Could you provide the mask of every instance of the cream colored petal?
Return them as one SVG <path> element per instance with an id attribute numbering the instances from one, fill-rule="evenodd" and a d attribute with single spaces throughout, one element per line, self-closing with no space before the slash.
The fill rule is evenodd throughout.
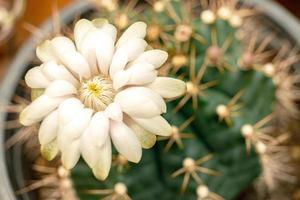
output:
<path id="1" fill-rule="evenodd" d="M 72 169 L 76 164 L 78 161 L 80 157 L 80 141 L 79 139 L 74 141 L 69 141 L 69 142 L 61 152 L 61 158 L 63 166 L 68 170 Z"/>
<path id="2" fill-rule="evenodd" d="M 130 73 L 126 70 L 127 71 L 123 70 L 118 71 L 114 76 L 113 85 L 113 86 L 115 90 L 117 90 L 122 87 L 126 85 L 127 85 L 128 82 L 130 78 Z"/>
<path id="3" fill-rule="evenodd" d="M 58 105 L 66 99 L 65 97 L 60 97 L 52 98 L 46 95 L 41 95 L 41 96 L 37 98 L 28 106 L 20 113 L 20 123 L 24 125 L 25 126 L 29 126 L 40 121 L 58 107 Z"/>
<path id="4" fill-rule="evenodd" d="M 111 145 L 110 138 L 108 138 L 107 141 L 97 152 L 98 157 L 99 157 L 97 162 L 95 166 L 92 169 L 94 174 L 97 179 L 101 180 L 105 180 L 107 177 L 109 173 L 111 167 L 112 155 Z"/>
<path id="5" fill-rule="evenodd" d="M 137 58 L 145 49 L 147 45 L 147 43 L 142 39 L 136 38 L 132 38 L 117 49 L 115 54 L 114 54 L 110 68 L 110 75 L 112 79 L 117 71 L 124 69 L 127 63 Z"/>
<path id="6" fill-rule="evenodd" d="M 99 69 L 103 74 L 108 75 L 109 71 L 109 69 L 112 59 L 114 52 L 114 40 L 110 39 L 106 34 L 104 35 L 103 33 L 103 37 L 97 39 L 100 45 L 97 45 L 96 48 L 96 53 L 97 61 Z"/>
<path id="7" fill-rule="evenodd" d="M 76 45 L 79 50 L 81 49 L 81 43 L 83 39 L 89 31 L 90 30 L 94 28 L 94 26 L 92 22 L 86 19 L 81 19 L 75 24 L 74 31 L 74 37 Z"/>
<path id="8" fill-rule="evenodd" d="M 109 136 L 109 120 L 105 113 L 103 112 L 97 112 L 92 118 L 89 127 L 89 136 L 88 136 L 91 140 L 91 144 L 92 144 L 98 147 L 101 147 L 105 142 Z"/>
<path id="9" fill-rule="evenodd" d="M 57 155 L 59 152 L 57 141 L 55 138 L 54 140 L 46 144 L 42 145 L 41 146 L 41 154 L 46 160 L 50 161 L 54 159 Z"/>
<path id="10" fill-rule="evenodd" d="M 93 75 L 99 74 L 98 69 L 96 57 L 96 46 L 100 44 L 97 42 L 98 38 L 100 38 L 104 36 L 103 32 L 101 32 L 94 30 L 96 31 L 91 31 L 87 32 L 84 38 L 82 39 L 81 44 L 79 51 L 84 57 L 88 63 L 92 74 Z"/>
<path id="11" fill-rule="evenodd" d="M 50 83 L 50 81 L 45 74 L 41 71 L 41 67 L 34 67 L 27 72 L 25 76 L 25 81 L 27 85 L 31 88 L 46 88 Z"/>
<path id="12" fill-rule="evenodd" d="M 92 110 L 87 108 L 83 108 L 78 112 L 76 114 L 68 123 L 64 124 L 64 125 L 60 123 L 59 125 L 58 140 L 58 144 L 60 149 L 63 150 L 69 141 L 71 141 L 79 139 L 86 130 L 90 123 L 93 112 Z"/>
<path id="13" fill-rule="evenodd" d="M 60 104 L 58 109 L 59 115 L 59 122 L 61 126 L 63 126 L 71 121 L 74 117 L 80 111 L 84 108 L 84 106 L 81 102 L 81 101 L 76 98 L 72 97 L 74 98 L 71 98 L 67 99 Z"/>
<path id="14" fill-rule="evenodd" d="M 170 136 L 172 132 L 172 129 L 170 125 L 164 118 L 160 116 L 155 116 L 157 117 L 149 118 L 138 118 L 134 117 L 133 120 L 143 128 L 156 135 L 165 136 Z"/>
<path id="15" fill-rule="evenodd" d="M 145 63 L 137 63 L 133 65 L 128 69 L 126 70 L 119 71 L 116 73 L 113 81 L 114 89 L 117 90 L 122 87 L 126 85 L 144 85 L 152 82 L 156 79 L 157 75 L 157 72 L 151 64 Z"/>
<path id="16" fill-rule="evenodd" d="M 41 124 L 38 135 L 40 144 L 43 146 L 47 145 L 47 144 L 56 139 L 58 130 L 58 111 L 56 110 L 52 112 L 43 120 L 43 121 Z"/>
<path id="17" fill-rule="evenodd" d="M 146 130 L 140 126 L 138 124 L 128 117 L 125 118 L 125 123 L 131 128 L 138 138 L 143 148 L 148 149 L 152 148 L 155 145 L 156 141 L 156 135 Z"/>
<path id="18" fill-rule="evenodd" d="M 105 110 L 105 113 L 110 119 L 121 122 L 123 119 L 123 113 L 119 104 L 115 103 L 111 103 Z"/>
<path id="19" fill-rule="evenodd" d="M 75 74 L 77 74 L 79 77 L 88 78 L 91 76 L 91 72 L 88 63 L 82 55 L 76 51 L 74 43 L 68 38 L 66 37 L 55 37 L 51 42 L 53 50 L 62 63 L 70 70 Z"/>
<path id="20" fill-rule="evenodd" d="M 36 54 L 39 59 L 43 62 L 54 61 L 59 62 L 59 59 L 53 51 L 51 43 L 51 41 L 49 40 L 44 41 L 44 42 L 37 46 L 36 50 Z"/>
<path id="21" fill-rule="evenodd" d="M 146 31 L 147 25 L 143 22 L 137 22 L 128 27 L 127 29 L 122 35 L 118 41 L 116 47 L 117 45 L 117 49 L 118 48 L 122 45 L 128 41 L 133 38 L 139 38 L 143 39 L 146 35 Z"/>
<path id="22" fill-rule="evenodd" d="M 71 83 L 75 86 L 78 86 L 79 84 L 79 83 L 76 79 L 63 65 L 59 65 L 55 62 L 53 61 L 52 61 L 44 63 L 41 67 L 41 71 L 52 81 L 57 80 L 65 80 Z"/>
<path id="23" fill-rule="evenodd" d="M 185 82 L 178 79 L 171 78 L 167 77 L 157 77 L 154 82 L 148 85 L 147 87 L 148 87 L 156 92 L 164 98 L 168 99 L 172 98 L 176 98 L 186 93 L 186 84 Z"/>
<path id="24" fill-rule="evenodd" d="M 121 122 L 111 121 L 111 135 L 112 141 L 118 152 L 129 160 L 129 161 L 137 163 L 140 161 L 142 154 L 142 148 L 140 143 L 137 137 L 132 130 L 123 123 Z"/>
<path id="25" fill-rule="evenodd" d="M 129 72 L 130 76 L 130 78 L 127 84 L 132 85 L 142 85 L 147 84 L 152 82 L 156 79 L 157 75 L 157 71 L 155 70 L 153 65 L 146 63 L 139 63 L 132 65 L 127 71 Z"/>
<path id="26" fill-rule="evenodd" d="M 148 118 L 156 116 L 166 112 L 166 105 L 164 101 L 161 97 L 161 96 L 151 90 L 151 89 L 143 87 L 130 87 L 118 93 L 115 97 L 115 102 L 117 102 L 121 107 L 122 111 L 133 117 L 137 117 Z"/>
<path id="27" fill-rule="evenodd" d="M 117 31 L 116 27 L 111 24 L 106 24 L 101 27 L 101 31 L 103 31 L 109 35 L 112 39 L 113 41 L 113 43 L 115 43 L 117 36 Z"/>
<path id="28" fill-rule="evenodd" d="M 64 96 L 73 95 L 77 94 L 77 89 L 69 82 L 62 80 L 57 80 L 52 82 L 51 82 L 47 88 L 46 89 L 44 94 L 50 97 L 60 97 Z"/>
<path id="29" fill-rule="evenodd" d="M 143 52 L 138 58 L 133 61 L 133 63 L 145 62 L 150 64 L 154 66 L 157 70 L 159 68 L 167 61 L 168 57 L 168 53 L 164 51 L 154 49 L 156 50 L 151 50 Z"/>
<path id="30" fill-rule="evenodd" d="M 123 70 L 128 62 L 128 56 L 126 52 L 121 51 L 117 51 L 113 56 L 111 64 L 109 68 L 109 74 L 112 80 L 113 79 L 114 79 L 115 74 L 118 72 Z"/>
<path id="31" fill-rule="evenodd" d="M 84 134 L 81 139 L 81 153 L 83 158 L 89 166 L 91 168 L 92 168 L 93 172 L 98 179 L 103 180 L 107 177 L 111 166 L 111 159 L 112 154 L 111 147 L 110 137 L 102 138 L 103 141 L 101 146 L 95 144 L 94 138 L 89 135 L 91 134 L 89 130 L 87 130 Z"/>

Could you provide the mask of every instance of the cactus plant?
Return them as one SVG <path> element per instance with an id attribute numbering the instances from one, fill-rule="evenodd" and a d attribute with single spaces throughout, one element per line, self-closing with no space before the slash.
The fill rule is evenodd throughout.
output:
<path id="1" fill-rule="evenodd" d="M 172 132 L 169 137 L 157 137 L 158 143 L 151 149 L 143 150 L 143 155 L 140 163 L 136 164 L 129 163 L 125 157 L 113 150 L 113 157 L 112 168 L 107 178 L 102 181 L 96 179 L 83 159 L 73 168 L 66 180 L 71 180 L 80 199 L 99 199 L 99 195 L 108 199 L 137 199 L 144 200 L 156 198 L 167 199 L 234 199 L 256 181 L 258 177 L 264 178 L 267 185 L 272 189 L 276 188 L 276 178 L 289 179 L 290 175 L 287 171 L 278 170 L 281 161 L 277 160 L 275 165 L 270 166 L 271 155 L 278 153 L 282 156 L 287 155 L 277 147 L 286 139 L 273 121 L 278 119 L 275 107 L 279 102 L 291 108 L 289 103 L 294 104 L 286 99 L 277 98 L 276 94 L 287 87 L 282 87 L 281 83 L 288 67 L 297 61 L 299 57 L 296 52 L 291 52 L 288 56 L 285 50 L 274 52 L 270 45 L 273 36 L 267 36 L 262 40 L 254 30 L 246 30 L 242 28 L 247 23 L 247 19 L 258 13 L 254 10 L 241 5 L 233 1 L 200 1 L 200 5 L 195 1 L 156 0 L 149 3 L 141 3 L 137 6 L 137 1 L 131 1 L 127 4 L 113 1 L 95 1 L 96 5 L 102 10 L 96 15 L 106 19 L 117 27 L 122 32 L 133 22 L 143 20 L 148 26 L 146 38 L 151 48 L 158 48 L 166 50 L 169 54 L 169 60 L 158 72 L 162 75 L 179 78 L 186 82 L 186 93 L 179 99 L 168 103 L 168 111 L 164 116 L 172 126 Z M 286 55 L 288 64 L 283 60 Z M 65 173 L 61 178 L 66 178 Z"/>

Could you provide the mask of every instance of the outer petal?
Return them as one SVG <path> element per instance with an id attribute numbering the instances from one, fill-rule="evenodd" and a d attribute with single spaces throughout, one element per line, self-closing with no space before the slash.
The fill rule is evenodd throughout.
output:
<path id="1" fill-rule="evenodd" d="M 50 97 L 58 97 L 71 95 L 75 95 L 77 93 L 77 89 L 70 83 L 66 81 L 62 80 L 58 80 L 51 82 L 45 91 L 45 95 L 49 96 Z"/>
<path id="2" fill-rule="evenodd" d="M 109 139 L 109 120 L 107 116 L 106 116 L 104 112 L 98 112 L 93 116 L 89 126 L 89 137 L 91 140 L 91 144 L 93 144 L 98 147 L 100 147 L 104 145 L 104 144 L 107 140 L 108 137 Z"/>
<path id="3" fill-rule="evenodd" d="M 157 72 L 151 64 L 145 63 L 136 63 L 128 69 L 124 71 L 123 70 L 116 73 L 115 76 L 113 83 L 116 90 L 126 85 L 144 85 L 152 82 L 156 79 L 157 75 Z"/>
<path id="4" fill-rule="evenodd" d="M 46 144 L 42 145 L 41 146 L 41 153 L 44 158 L 49 161 L 53 160 L 59 152 L 57 141 L 55 138 L 54 140 Z"/>
<path id="5" fill-rule="evenodd" d="M 34 67 L 27 72 L 25 76 L 25 81 L 27 85 L 31 88 L 45 88 L 49 85 L 50 81 L 41 70 L 41 67 Z"/>
<path id="6" fill-rule="evenodd" d="M 80 50 L 81 46 L 81 43 L 83 39 L 86 35 L 90 29 L 94 28 L 94 26 L 92 22 L 86 19 L 81 19 L 75 24 L 74 31 L 74 37 L 77 48 Z"/>
<path id="7" fill-rule="evenodd" d="M 133 118 L 134 121 L 142 127 L 152 133 L 157 135 L 164 136 L 170 136 L 172 132 L 172 129 L 170 125 L 164 118 L 160 116 L 155 116 L 157 117 L 149 118 Z"/>
<path id="8" fill-rule="evenodd" d="M 98 139 L 93 137 L 92 138 L 91 133 L 89 129 L 83 134 L 81 141 L 81 152 L 84 159 L 87 163 L 89 167 L 93 169 L 93 172 L 98 179 L 103 180 L 107 177 L 111 166 L 111 154 L 112 156 L 110 137 L 103 138 L 101 139 L 103 144 L 100 146 L 96 144 L 95 143 L 95 139 Z"/>
<path id="9" fill-rule="evenodd" d="M 148 87 L 156 92 L 164 98 L 169 99 L 178 97 L 182 95 L 186 92 L 186 86 L 185 82 L 178 79 L 171 78 L 167 77 L 159 77 L 155 79 L 155 81 L 147 86 Z"/>
<path id="10" fill-rule="evenodd" d="M 97 179 L 101 180 L 105 180 L 107 177 L 109 173 L 111 167 L 112 155 L 111 145 L 110 138 L 108 138 L 106 143 L 101 147 L 99 151 L 97 151 L 97 155 L 99 156 L 98 160 L 96 164 L 92 169 L 94 174 Z"/>
<path id="11" fill-rule="evenodd" d="M 115 54 L 114 54 L 110 68 L 110 76 L 113 78 L 116 72 L 125 68 L 126 64 L 130 61 L 134 60 L 135 59 L 144 51 L 147 45 L 147 43 L 142 39 L 136 38 L 132 38 L 117 49 Z"/>
<path id="12" fill-rule="evenodd" d="M 81 43 L 81 47 L 80 51 L 82 55 L 86 58 L 89 63 L 91 70 L 94 75 L 98 73 L 98 68 L 97 59 L 99 62 L 99 69 L 101 67 L 105 74 L 108 74 L 108 68 L 110 64 L 113 55 L 114 49 L 114 42 L 110 36 L 108 34 L 101 30 L 94 30 L 87 33 L 87 34 L 84 38 Z"/>
<path id="13" fill-rule="evenodd" d="M 63 65 L 59 65 L 55 62 L 53 61 L 52 61 L 44 63 L 41 67 L 41 71 L 52 81 L 57 80 L 63 80 L 67 81 L 71 83 L 75 86 L 78 86 L 79 83 L 75 78 Z"/>
<path id="14" fill-rule="evenodd" d="M 63 126 L 68 123 L 75 117 L 78 112 L 82 110 L 84 106 L 81 102 L 81 101 L 76 98 L 69 98 L 61 103 L 58 109 L 59 113 L 59 120 L 60 126 Z"/>
<path id="15" fill-rule="evenodd" d="M 151 89 L 143 87 L 130 87 L 118 93 L 115 97 L 115 102 L 117 102 L 121 107 L 124 112 L 133 117 L 149 118 L 152 117 L 159 115 L 165 112 L 166 112 L 166 105 L 164 101 L 161 97 L 161 96 L 151 90 Z"/>
<path id="16" fill-rule="evenodd" d="M 54 61 L 59 62 L 59 60 L 55 53 L 54 52 L 52 48 L 51 42 L 50 40 L 46 40 L 41 44 L 37 46 L 36 50 L 36 54 L 39 59 L 43 62 Z"/>
<path id="17" fill-rule="evenodd" d="M 120 154 L 127 158 L 129 161 L 137 163 L 140 161 L 142 154 L 142 150 L 141 145 L 137 137 L 131 129 L 124 124 L 125 123 L 119 122 L 111 121 L 111 137 L 114 145 Z"/>
<path id="18" fill-rule="evenodd" d="M 101 29 L 103 31 L 109 35 L 112 39 L 114 43 L 115 43 L 117 36 L 117 29 L 111 24 L 106 24 L 102 26 Z"/>
<path id="19" fill-rule="evenodd" d="M 58 137 L 58 143 L 61 150 L 65 148 L 67 143 L 71 141 L 74 141 L 80 138 L 89 125 L 92 115 L 93 111 L 92 110 L 87 108 L 83 108 L 74 116 L 73 117 L 69 122 L 64 125 L 60 124 L 59 128 Z"/>
<path id="20" fill-rule="evenodd" d="M 20 115 L 20 121 L 22 125 L 28 126 L 40 121 L 46 116 L 58 107 L 59 104 L 67 98 L 63 97 L 52 98 L 46 95 L 41 95 L 22 111 Z"/>
<path id="21" fill-rule="evenodd" d="M 160 67 L 167 61 L 168 57 L 168 53 L 164 51 L 160 50 L 150 50 L 142 53 L 138 58 L 133 61 L 133 63 L 145 62 L 150 64 L 154 66 L 156 69 Z"/>
<path id="22" fill-rule="evenodd" d="M 39 131 L 39 141 L 42 146 L 47 144 L 51 142 L 56 139 L 58 130 L 58 112 L 59 111 L 55 110 L 45 118 L 41 124 Z"/>
<path id="23" fill-rule="evenodd" d="M 80 140 L 76 140 L 74 141 L 69 141 L 68 143 L 62 151 L 61 149 L 61 157 L 63 166 L 67 169 L 71 169 L 75 166 L 78 161 L 80 157 Z"/>
<path id="24" fill-rule="evenodd" d="M 122 35 L 118 41 L 116 47 L 117 45 L 117 49 L 118 48 L 129 40 L 133 38 L 139 38 L 143 39 L 146 35 L 146 31 L 147 25 L 143 22 L 137 22 L 128 27 L 127 29 Z"/>
<path id="25" fill-rule="evenodd" d="M 120 105 L 116 103 L 111 103 L 105 110 L 106 115 L 111 119 L 117 121 L 121 122 L 123 119 L 123 115 Z"/>
<path id="26" fill-rule="evenodd" d="M 152 133 L 144 129 L 131 119 L 128 117 L 125 118 L 125 123 L 131 128 L 138 138 L 143 148 L 148 149 L 152 148 L 155 145 L 156 141 L 156 136 Z"/>
<path id="27" fill-rule="evenodd" d="M 85 59 L 81 54 L 76 51 L 74 43 L 68 38 L 66 37 L 55 37 L 51 42 L 53 50 L 62 63 L 72 71 L 73 73 L 78 74 L 79 77 L 89 78 L 91 75 L 89 65 Z"/>
<path id="28" fill-rule="evenodd" d="M 96 48 L 96 55 L 99 69 L 103 74 L 108 75 L 109 69 L 112 59 L 114 52 L 114 40 L 110 39 L 106 34 L 104 37 L 98 38 L 98 40 L 101 45 L 98 45 Z"/>

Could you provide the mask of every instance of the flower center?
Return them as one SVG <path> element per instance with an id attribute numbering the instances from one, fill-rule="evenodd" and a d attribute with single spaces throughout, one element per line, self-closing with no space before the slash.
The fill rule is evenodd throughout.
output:
<path id="1" fill-rule="evenodd" d="M 96 111 L 103 111 L 108 105 L 112 103 L 116 94 L 116 92 L 113 88 L 112 81 L 107 77 L 100 75 L 95 77 L 91 79 L 82 81 L 79 90 L 79 97 L 83 104 L 89 108 L 90 108 Z"/>

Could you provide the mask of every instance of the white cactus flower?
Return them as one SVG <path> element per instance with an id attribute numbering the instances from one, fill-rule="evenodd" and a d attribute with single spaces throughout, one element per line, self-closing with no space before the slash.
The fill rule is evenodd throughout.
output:
<path id="1" fill-rule="evenodd" d="M 116 28 L 104 20 L 97 20 L 91 21 L 83 19 L 76 23 L 74 31 L 74 42 L 69 38 L 61 36 L 46 41 L 37 47 L 37 55 L 43 64 L 28 71 L 25 77 L 26 84 L 33 89 L 45 89 L 43 94 L 34 100 L 20 115 L 21 124 L 28 126 L 41 122 L 39 137 L 42 153 L 47 159 L 53 159 L 58 151 L 61 152 L 62 162 L 67 169 L 74 167 L 78 161 L 81 155 L 91 168 L 98 179 L 105 179 L 108 175 L 111 165 L 112 150 L 111 140 L 118 152 L 132 162 L 139 163 L 142 153 L 142 148 L 151 148 L 156 140 L 155 135 L 166 136 L 170 135 L 172 131 L 171 127 L 161 115 L 166 112 L 166 106 L 165 99 L 172 99 L 182 95 L 186 89 L 185 82 L 176 79 L 165 77 L 158 77 L 156 70 L 166 62 L 168 54 L 160 50 L 151 50 L 145 51 L 147 44 L 144 38 L 146 34 L 146 23 L 138 22 L 131 25 L 116 42 L 117 34 Z"/>

